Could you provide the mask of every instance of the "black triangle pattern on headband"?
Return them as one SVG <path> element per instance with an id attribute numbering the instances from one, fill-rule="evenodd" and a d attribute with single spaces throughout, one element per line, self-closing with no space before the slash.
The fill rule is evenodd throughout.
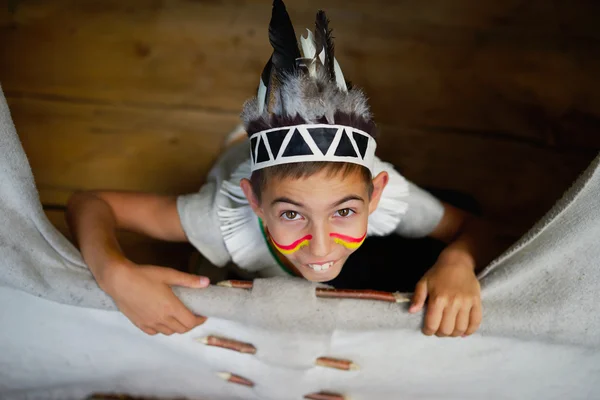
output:
<path id="1" fill-rule="evenodd" d="M 259 143 L 256 158 L 256 162 L 258 163 L 263 162 L 271 160 L 270 159 L 264 140 L 260 140 Z"/>
<path id="2" fill-rule="evenodd" d="M 254 133 L 250 139 L 253 171 L 281 164 L 303 162 L 334 162 L 339 161 L 359 164 L 371 169 L 376 146 L 371 136 L 364 132 L 354 128 L 342 125 L 311 124 L 288 126 Z"/>
<path id="3" fill-rule="evenodd" d="M 313 153 L 311 149 L 302 136 L 298 130 L 299 129 L 294 129 L 292 136 L 282 156 L 282 157 L 286 157 L 306 155 L 312 155 Z"/>
<path id="4" fill-rule="evenodd" d="M 353 133 L 353 137 L 360 153 L 362 159 L 364 159 L 367 150 L 368 144 L 368 137 L 365 136 L 355 131 Z"/>
<path id="5" fill-rule="evenodd" d="M 284 129 L 278 130 L 270 132 L 267 134 L 269 145 L 271 149 L 272 155 L 276 158 L 281 148 L 283 142 L 286 136 L 289 131 L 289 127 Z"/>
<path id="6" fill-rule="evenodd" d="M 348 131 L 345 129 L 341 136 L 341 138 L 337 148 L 334 154 L 336 156 L 341 156 L 356 157 L 358 156 L 348 136 Z"/>
<path id="7" fill-rule="evenodd" d="M 326 154 L 332 144 L 338 129 L 336 128 L 328 128 L 320 127 L 318 128 L 311 128 L 307 129 L 315 143 L 324 156 Z"/>
<path id="8" fill-rule="evenodd" d="M 255 137 L 251 139 L 251 155 L 253 162 L 256 162 L 256 150 L 257 138 Z"/>

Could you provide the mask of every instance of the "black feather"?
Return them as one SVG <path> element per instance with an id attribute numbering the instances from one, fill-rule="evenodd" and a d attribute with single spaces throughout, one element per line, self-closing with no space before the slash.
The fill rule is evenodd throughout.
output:
<path id="1" fill-rule="evenodd" d="M 317 14 L 316 18 L 315 27 L 315 42 L 316 54 L 313 56 L 318 60 L 320 60 L 319 56 L 323 50 L 325 44 L 325 40 L 328 22 L 324 12 L 320 10 Z"/>
<path id="2" fill-rule="evenodd" d="M 274 0 L 273 3 L 272 15 L 269 27 L 269 39 L 273 50 L 273 54 L 271 60 L 274 68 L 279 76 L 294 72 L 296 68 L 296 59 L 301 57 L 295 32 L 292 23 L 285 6 L 282 0 Z"/>
<path id="3" fill-rule="evenodd" d="M 266 89 L 265 99 L 263 101 L 263 105 L 266 109 L 269 102 L 269 101 L 271 94 L 270 80 L 272 71 L 273 70 L 272 65 L 272 57 L 271 57 L 263 69 L 262 73 L 261 74 L 261 80 L 264 85 L 265 85 Z"/>
<path id="4" fill-rule="evenodd" d="M 316 17 L 315 38 L 315 46 L 317 50 L 317 57 L 325 48 L 325 56 L 324 65 L 327 76 L 333 81 L 335 82 L 334 56 L 334 45 L 332 36 L 332 32 L 329 28 L 329 22 L 324 11 L 319 10 Z"/>
<path id="5" fill-rule="evenodd" d="M 281 99 L 279 91 L 281 84 L 285 81 L 286 76 L 294 74 L 297 69 L 297 60 L 301 57 L 296 36 L 293 25 L 282 0 L 274 0 L 273 3 L 271 20 L 269 26 L 269 39 L 273 52 L 269 62 L 270 68 L 265 67 L 262 78 L 267 87 L 265 103 L 265 108 L 271 114 L 276 105 Z M 268 79 L 266 77 L 268 72 Z"/>

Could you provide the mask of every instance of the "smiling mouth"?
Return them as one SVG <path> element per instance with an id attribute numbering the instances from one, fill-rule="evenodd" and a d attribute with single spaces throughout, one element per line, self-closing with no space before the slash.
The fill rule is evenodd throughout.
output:
<path id="1" fill-rule="evenodd" d="M 323 272 L 328 270 L 333 266 L 335 262 L 333 261 L 329 261 L 331 262 L 321 263 L 309 264 L 305 264 L 307 267 L 317 272 Z"/>

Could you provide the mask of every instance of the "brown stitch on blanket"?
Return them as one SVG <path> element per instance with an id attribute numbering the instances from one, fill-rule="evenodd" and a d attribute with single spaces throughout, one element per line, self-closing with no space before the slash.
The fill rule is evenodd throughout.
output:
<path id="1" fill-rule="evenodd" d="M 345 360 L 328 357 L 320 357 L 316 360 L 315 364 L 322 367 L 331 368 L 348 371 L 355 371 L 360 369 L 358 365 L 353 362 L 349 360 Z"/>
<path id="2" fill-rule="evenodd" d="M 217 286 L 232 288 L 247 289 L 252 289 L 253 285 L 253 281 L 232 280 L 225 280 L 227 281 L 222 281 L 217 283 Z"/>
<path id="3" fill-rule="evenodd" d="M 411 300 L 409 296 L 396 292 L 395 293 L 372 290 L 339 289 L 329 288 L 316 288 L 316 296 L 320 298 L 362 299 L 367 300 L 385 301 L 395 303 L 401 303 L 410 302 Z M 230 280 L 217 283 L 218 286 L 243 289 L 252 289 L 253 285 L 253 281 L 231 280 Z"/>
<path id="4" fill-rule="evenodd" d="M 309 394 L 304 396 L 305 399 L 314 400 L 349 400 L 346 396 L 335 393 L 327 392 L 318 392 L 320 393 L 315 393 Z"/>
<path id="5" fill-rule="evenodd" d="M 399 293 L 393 293 L 380 291 L 370 290 L 337 289 L 317 288 L 316 291 L 316 296 L 322 298 L 333 298 L 356 299 L 373 300 L 391 302 L 395 303 L 410 302 L 410 298 Z"/>
<path id="6" fill-rule="evenodd" d="M 236 351 L 241 353 L 250 354 L 255 354 L 257 350 L 252 344 L 242 342 L 231 339 L 224 338 L 215 336 L 208 336 L 197 340 L 207 345 L 211 346 L 223 348 Z"/>
<path id="7" fill-rule="evenodd" d="M 251 381 L 240 376 L 227 372 L 219 372 L 217 375 L 222 379 L 228 382 L 246 386 L 250 387 L 254 387 L 254 382 Z"/>

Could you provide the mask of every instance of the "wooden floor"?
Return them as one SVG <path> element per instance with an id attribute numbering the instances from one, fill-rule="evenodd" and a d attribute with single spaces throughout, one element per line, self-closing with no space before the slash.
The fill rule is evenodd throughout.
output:
<path id="1" fill-rule="evenodd" d="M 600 31 L 597 26 L 600 2 L 589 0 L 562 2 L 511 0 L 484 2 L 472 0 L 409 2 L 342 0 L 287 1 L 298 35 L 311 26 L 317 8 L 328 11 L 336 39 L 336 53 L 348 80 L 365 89 L 383 133 L 378 154 L 398 166 L 403 174 L 420 185 L 457 189 L 473 195 L 510 241 L 516 238 L 544 214 L 600 149 Z M 0 2 L 0 78 L 44 203 L 52 220 L 64 231 L 61 210 L 72 191 L 105 188 L 179 194 L 197 190 L 216 156 L 222 139 L 237 122 L 243 101 L 254 94 L 260 71 L 270 54 L 267 38 L 270 0 L 217 0 L 53 1 L 13 0 Z M 128 238 L 129 247 L 157 263 L 180 263 L 175 254 L 190 252 L 190 247 L 151 244 L 139 238 Z"/>

